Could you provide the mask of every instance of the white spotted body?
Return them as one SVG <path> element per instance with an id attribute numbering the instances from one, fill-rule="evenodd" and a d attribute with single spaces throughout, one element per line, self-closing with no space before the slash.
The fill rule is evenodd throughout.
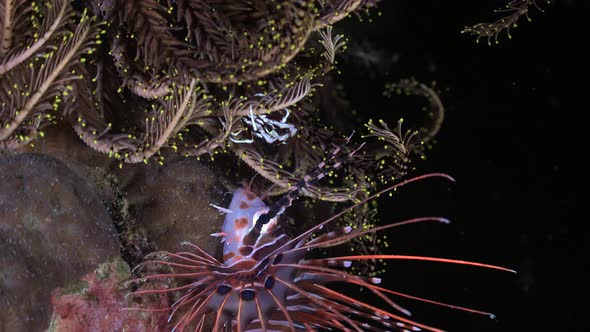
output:
<path id="1" fill-rule="evenodd" d="M 244 246 L 243 240 L 245 235 L 252 229 L 254 222 L 260 215 L 265 213 L 269 210 L 265 203 L 251 191 L 247 189 L 240 188 L 235 191 L 229 207 L 225 210 L 226 214 L 222 228 L 222 232 L 216 234 L 221 235 L 224 243 L 223 252 L 223 260 L 226 265 L 231 265 L 248 256 L 248 254 L 239 249 Z M 273 218 L 270 222 L 263 226 L 259 240 L 263 239 L 265 235 L 272 233 L 277 225 L 277 218 Z"/>

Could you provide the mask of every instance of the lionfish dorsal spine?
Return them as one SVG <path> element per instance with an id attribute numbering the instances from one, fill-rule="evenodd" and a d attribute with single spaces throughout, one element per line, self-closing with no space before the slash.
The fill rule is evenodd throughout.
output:
<path id="1" fill-rule="evenodd" d="M 319 164 L 294 185 L 278 200 L 270 206 L 266 212 L 259 215 L 256 219 L 251 221 L 253 225 L 248 232 L 243 238 L 242 244 L 246 246 L 253 246 L 259 238 L 263 232 L 263 228 L 267 224 L 274 220 L 279 216 L 298 198 L 301 191 L 312 186 L 326 175 L 341 166 L 344 159 L 351 158 L 364 144 L 364 143 L 354 150 L 346 154 L 343 159 L 340 155 L 344 148 L 348 144 L 354 132 L 345 139 L 344 143 L 333 149 L 328 158 L 319 163 Z"/>

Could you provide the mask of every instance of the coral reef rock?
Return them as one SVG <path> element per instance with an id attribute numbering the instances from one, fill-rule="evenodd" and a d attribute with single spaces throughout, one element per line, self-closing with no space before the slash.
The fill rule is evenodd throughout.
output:
<path id="1" fill-rule="evenodd" d="M 37 331 L 47 328 L 51 312 L 50 297 L 52 290 L 65 285 L 96 269 L 99 264 L 119 255 L 119 245 L 116 232 L 112 226 L 110 218 L 103 204 L 89 183 L 55 158 L 37 154 L 21 154 L 13 156 L 0 156 L 0 253 L 0 331 Z"/>
<path id="2" fill-rule="evenodd" d="M 197 160 L 178 159 L 167 163 L 162 167 L 140 168 L 132 179 L 124 180 L 123 190 L 126 192 L 130 207 L 137 211 L 137 223 L 146 230 L 147 236 L 156 245 L 158 249 L 176 251 L 182 241 L 188 241 L 200 246 L 208 252 L 213 253 L 218 249 L 219 240 L 210 236 L 211 233 L 219 232 L 224 217 L 209 203 L 226 206 L 230 196 L 225 198 L 223 194 L 224 190 L 214 173 Z"/>

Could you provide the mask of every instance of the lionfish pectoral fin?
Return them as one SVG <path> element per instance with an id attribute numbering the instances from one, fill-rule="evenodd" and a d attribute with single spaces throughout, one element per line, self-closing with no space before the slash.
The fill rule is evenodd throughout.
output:
<path id="1" fill-rule="evenodd" d="M 221 237 L 221 242 L 224 242 L 225 240 L 225 238 L 228 234 L 225 232 L 217 232 L 215 233 L 211 233 L 210 236 L 215 237 Z"/>
<path id="2" fill-rule="evenodd" d="M 232 210 L 230 210 L 226 208 L 221 207 L 214 204 L 208 204 L 218 210 L 219 213 L 222 214 L 229 214 L 233 213 Z"/>

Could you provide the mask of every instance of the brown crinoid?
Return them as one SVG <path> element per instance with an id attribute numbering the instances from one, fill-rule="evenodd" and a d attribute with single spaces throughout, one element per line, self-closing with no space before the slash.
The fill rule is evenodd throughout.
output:
<path id="1" fill-rule="evenodd" d="M 285 142 L 300 132 L 298 138 L 309 141 L 309 128 L 301 135 L 303 127 L 316 127 L 302 109 L 321 77 L 333 67 L 336 53 L 345 45 L 341 35 L 332 36 L 331 25 L 354 12 L 374 6 L 376 1 L 358 0 L 312 1 L 235 1 L 199 0 L 97 1 L 72 2 L 68 0 L 33 2 L 22 0 L 0 0 L 0 149 L 11 151 L 45 136 L 44 127 L 63 121 L 68 122 L 87 145 L 124 163 L 162 161 L 167 150 L 187 156 L 201 156 L 227 150 L 234 152 L 262 175 L 283 189 L 295 178 L 294 174 L 280 169 L 279 165 L 297 158 L 295 165 L 314 164 L 305 160 L 322 157 L 320 152 L 292 154 L 261 166 L 264 147 Z M 331 193 L 325 197 L 342 200 L 350 198 Z M 320 142 L 323 146 L 331 144 L 331 140 Z"/>
<path id="2" fill-rule="evenodd" d="M 92 149 L 110 156 L 121 166 L 126 163 L 164 163 L 170 153 L 199 158 L 230 151 L 272 185 L 270 195 L 281 195 L 323 159 L 330 146 L 340 144 L 356 125 L 338 130 L 320 121 L 327 108 L 333 109 L 332 104 L 312 95 L 323 83 L 327 91 L 334 90 L 330 74 L 336 64 L 338 53 L 346 48 L 346 40 L 331 27 L 350 14 L 375 6 L 376 0 L 223 1 L 219 0 L 91 0 L 81 1 L 59 0 L 36 2 L 21 0 L 0 0 L 0 152 L 11 151 L 32 145 L 47 136 L 46 127 L 59 123 L 70 124 L 81 140 Z M 426 132 L 390 130 L 385 122 L 367 123 L 368 137 L 374 137 L 341 172 L 347 176 L 332 177 L 328 180 L 305 189 L 302 194 L 328 201 L 343 202 L 365 197 L 381 183 L 398 179 L 406 173 L 407 165 L 421 141 L 434 136 L 442 119 L 442 103 L 430 103 L 437 117 L 434 129 Z M 420 90 L 417 83 L 403 83 L 398 86 L 406 93 Z M 353 220 L 368 220 L 373 210 L 363 206 L 361 213 L 368 217 Z M 351 142 L 351 150 L 360 144 Z"/>

